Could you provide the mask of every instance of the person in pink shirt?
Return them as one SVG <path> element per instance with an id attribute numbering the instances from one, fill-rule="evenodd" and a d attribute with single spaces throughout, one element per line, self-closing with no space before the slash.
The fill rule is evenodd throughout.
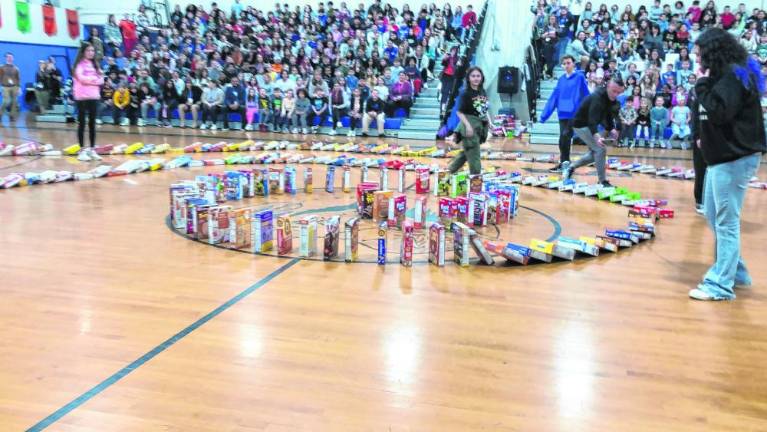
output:
<path id="1" fill-rule="evenodd" d="M 78 112 L 78 139 L 81 149 L 77 159 L 84 161 L 98 160 L 101 158 L 94 152 L 95 140 L 95 123 L 99 102 L 101 98 L 101 87 L 104 83 L 104 76 L 99 66 L 95 60 L 95 48 L 89 43 L 83 42 L 76 57 L 74 69 L 72 74 L 73 80 L 73 99 L 75 100 Z M 90 148 L 84 147 L 84 134 L 86 114 L 88 119 L 89 129 Z"/>
<path id="2" fill-rule="evenodd" d="M 464 29 L 463 35 L 467 34 L 466 30 L 470 27 L 477 24 L 477 14 L 473 10 L 472 4 L 467 7 L 467 11 L 462 17 L 462 26 Z"/>

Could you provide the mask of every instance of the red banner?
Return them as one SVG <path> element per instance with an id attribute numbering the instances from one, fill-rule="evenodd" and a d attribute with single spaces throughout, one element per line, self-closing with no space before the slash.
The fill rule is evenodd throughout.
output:
<path id="1" fill-rule="evenodd" d="M 80 29 L 78 11 L 70 9 L 66 9 L 67 25 L 69 34 L 72 39 L 77 39 L 80 35 Z"/>
<path id="2" fill-rule="evenodd" d="M 54 36 L 57 32 L 57 28 L 55 16 L 55 7 L 47 5 L 43 5 L 42 7 L 43 15 L 44 33 L 49 36 Z"/>

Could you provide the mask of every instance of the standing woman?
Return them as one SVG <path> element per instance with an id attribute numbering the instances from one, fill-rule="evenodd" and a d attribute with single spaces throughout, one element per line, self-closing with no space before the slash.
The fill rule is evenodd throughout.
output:
<path id="1" fill-rule="evenodd" d="M 695 88 L 699 106 L 700 150 L 707 165 L 705 179 L 703 201 L 705 215 L 715 235 L 715 262 L 695 289 L 689 291 L 689 297 L 699 300 L 731 300 L 735 298 L 734 286 L 749 286 L 752 281 L 740 252 L 740 215 L 749 180 L 756 173 L 763 153 L 767 152 L 764 125 L 760 103 L 760 95 L 765 89 L 765 79 L 757 62 L 749 57 L 747 52 L 731 34 L 721 28 L 710 28 L 702 33 L 695 43 L 699 67 L 696 73 L 698 77 Z"/>
<path id="2" fill-rule="evenodd" d="M 95 59 L 95 48 L 89 43 L 85 42 L 81 46 L 75 61 L 75 66 L 72 74 L 73 80 L 73 95 L 78 111 L 78 141 L 81 147 L 78 160 L 84 161 L 97 160 L 101 159 L 94 150 L 95 142 L 95 124 L 100 98 L 100 90 L 104 82 L 104 77 Z M 90 148 L 84 148 L 84 134 L 86 114 L 88 119 Z"/>
<path id="3" fill-rule="evenodd" d="M 458 101 L 458 107 L 457 116 L 461 119 L 456 131 L 464 150 L 450 162 L 449 167 L 450 174 L 456 173 L 468 160 L 470 174 L 481 174 L 480 145 L 486 141 L 490 123 L 488 98 L 484 88 L 485 77 L 483 71 L 475 66 L 468 69 L 465 87 Z"/>

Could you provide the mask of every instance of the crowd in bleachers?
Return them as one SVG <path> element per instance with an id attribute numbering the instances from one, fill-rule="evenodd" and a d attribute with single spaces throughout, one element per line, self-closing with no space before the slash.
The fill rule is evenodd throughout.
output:
<path id="1" fill-rule="evenodd" d="M 109 18 L 101 33 L 94 27 L 86 40 L 94 45 L 105 76 L 100 114 L 111 112 L 116 124 L 142 126 L 151 122 L 168 128 L 177 116 L 179 127 L 228 128 L 231 120 L 239 121 L 246 130 L 304 133 L 322 126 L 338 127 L 349 125 L 349 136 L 361 127 L 364 134 L 372 122 L 382 134 L 386 118 L 408 116 L 414 100 L 432 79 L 440 79 L 444 102 L 456 68 L 457 46 L 468 29 L 476 24 L 477 16 L 472 7 L 425 5 L 415 10 L 404 4 L 401 11 L 380 0 L 374 0 L 368 8 L 362 3 L 352 10 L 345 2 L 319 1 L 316 8 L 308 4 L 291 10 L 287 4 L 276 4 L 271 11 L 235 2 L 227 12 L 213 3 L 209 10 L 190 3 L 184 10 L 176 5 L 168 26 L 153 26 L 142 5 L 135 17 Z M 437 61 L 444 65 L 442 76 L 433 76 Z"/>
<path id="2" fill-rule="evenodd" d="M 694 95 L 696 57 L 693 51 L 693 42 L 702 31 L 711 26 L 721 27 L 736 36 L 747 50 L 762 66 L 763 73 L 767 71 L 767 15 L 760 9 L 747 10 L 743 3 L 728 5 L 713 1 L 686 0 L 663 3 L 659 0 L 652 0 L 636 7 L 629 4 L 622 9 L 615 5 L 599 4 L 581 0 L 537 0 L 531 8 L 535 16 L 536 45 L 542 55 L 543 74 L 548 78 L 553 78 L 555 68 L 563 55 L 571 55 L 585 75 L 590 91 L 604 85 L 618 73 L 626 84 L 620 117 L 623 124 L 620 145 L 632 147 L 639 144 L 652 147 L 656 145 L 670 147 L 677 140 L 684 149 L 691 144 L 691 116 L 688 102 Z"/>

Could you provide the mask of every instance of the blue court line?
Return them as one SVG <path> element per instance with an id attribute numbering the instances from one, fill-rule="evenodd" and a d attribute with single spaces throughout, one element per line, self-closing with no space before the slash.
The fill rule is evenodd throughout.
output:
<path id="1" fill-rule="evenodd" d="M 41 431 L 54 423 L 69 413 L 111 386 L 161 353 L 189 334 L 231 307 L 287 270 L 301 260 L 294 258 L 218 307 L 154 348 L 117 372 L 39 422 L 26 431 L 31 432 Z"/>
<path id="2" fill-rule="evenodd" d="M 520 205 L 520 207 L 528 210 L 538 214 L 542 216 L 548 220 L 554 227 L 554 231 L 550 237 L 545 241 L 550 242 L 554 241 L 561 235 L 562 229 L 561 224 L 553 217 L 541 211 L 525 206 Z"/>

